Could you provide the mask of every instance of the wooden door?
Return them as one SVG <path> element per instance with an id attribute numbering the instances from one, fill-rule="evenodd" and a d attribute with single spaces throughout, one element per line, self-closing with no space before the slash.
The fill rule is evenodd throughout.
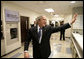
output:
<path id="1" fill-rule="evenodd" d="M 24 16 L 20 16 L 21 22 L 21 42 L 24 42 L 27 36 L 27 31 L 29 28 L 29 17 Z"/>

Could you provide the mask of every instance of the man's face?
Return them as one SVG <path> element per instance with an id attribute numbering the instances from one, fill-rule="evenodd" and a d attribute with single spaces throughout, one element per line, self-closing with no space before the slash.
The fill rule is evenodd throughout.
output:
<path id="1" fill-rule="evenodd" d="M 41 16 L 43 17 L 39 20 L 38 24 L 42 27 L 44 27 L 46 24 L 46 17 L 45 16 Z"/>
<path id="2" fill-rule="evenodd" d="M 34 24 L 37 24 L 37 21 L 34 21 Z"/>

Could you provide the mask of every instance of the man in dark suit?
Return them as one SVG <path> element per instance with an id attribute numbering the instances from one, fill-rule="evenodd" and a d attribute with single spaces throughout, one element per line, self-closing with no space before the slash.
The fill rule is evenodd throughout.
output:
<path id="1" fill-rule="evenodd" d="M 29 29 L 28 31 L 27 38 L 25 42 L 24 49 L 24 58 L 29 58 L 28 47 L 29 47 L 29 43 L 31 40 L 32 38 L 33 50 L 33 57 L 36 58 L 48 58 L 50 55 L 51 51 L 50 42 L 50 38 L 51 34 L 62 30 L 65 29 L 72 27 L 70 25 L 74 23 L 76 19 L 77 15 L 78 14 L 75 14 L 71 22 L 69 23 L 67 23 L 59 27 L 55 27 L 49 26 L 46 25 L 46 17 L 45 16 L 41 16 L 37 17 L 37 23 L 38 25 Z"/>
<path id="2" fill-rule="evenodd" d="M 37 21 L 34 21 L 34 24 L 31 24 L 31 27 L 33 27 L 37 25 Z"/>
<path id="3" fill-rule="evenodd" d="M 60 41 L 63 37 L 63 40 L 65 40 L 65 29 L 64 29 L 60 31 Z M 60 24 L 61 27 L 64 23 L 64 21 L 61 21 Z"/>

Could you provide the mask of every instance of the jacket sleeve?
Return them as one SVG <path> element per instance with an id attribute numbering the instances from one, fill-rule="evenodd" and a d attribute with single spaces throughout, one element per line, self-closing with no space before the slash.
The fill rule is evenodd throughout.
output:
<path id="1" fill-rule="evenodd" d="M 25 40 L 24 47 L 24 51 L 28 51 L 30 40 L 31 42 L 31 33 L 30 28 L 27 32 L 27 36 Z"/>
<path id="2" fill-rule="evenodd" d="M 58 31 L 64 30 L 71 27 L 69 23 L 67 23 L 63 25 L 58 27 L 51 27 L 50 29 L 51 33 L 60 32 Z"/>

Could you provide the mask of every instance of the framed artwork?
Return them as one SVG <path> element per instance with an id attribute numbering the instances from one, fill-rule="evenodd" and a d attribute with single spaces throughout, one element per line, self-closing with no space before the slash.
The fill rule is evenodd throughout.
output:
<path id="1" fill-rule="evenodd" d="M 10 21 L 10 22 L 12 21 L 15 22 L 13 21 L 18 22 L 19 20 L 19 13 L 18 12 L 5 9 L 5 21 Z"/>

